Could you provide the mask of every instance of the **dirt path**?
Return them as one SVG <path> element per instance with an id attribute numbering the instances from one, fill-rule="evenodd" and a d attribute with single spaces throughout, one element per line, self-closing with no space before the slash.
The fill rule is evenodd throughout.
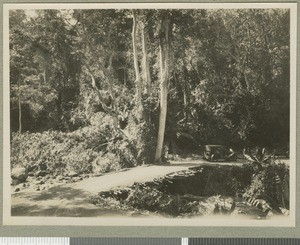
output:
<path id="1" fill-rule="evenodd" d="M 189 167 L 202 165 L 202 161 L 191 161 L 187 162 L 178 162 L 168 165 L 159 166 L 155 165 L 141 166 L 127 170 L 115 173 L 110 173 L 105 175 L 82 180 L 82 181 L 70 184 L 60 184 L 43 191 L 22 191 L 12 194 L 12 216 L 52 216 L 93 217 L 107 215 L 119 215 L 114 211 L 106 210 L 95 206 L 89 202 L 89 197 L 103 191 L 107 191 L 115 188 L 132 186 L 135 183 L 151 181 L 156 178 L 162 177 L 170 173 L 188 169 Z"/>
<path id="2" fill-rule="evenodd" d="M 116 188 L 123 187 L 127 187 L 133 185 L 134 183 L 138 183 L 151 181 L 155 178 L 162 177 L 170 173 L 183 170 L 187 170 L 190 165 L 182 166 L 171 165 L 159 166 L 142 166 L 138 167 L 125 171 L 114 173 L 107 174 L 102 176 L 90 178 L 73 184 L 72 185 L 73 188 L 86 192 L 88 192 L 95 195 L 101 191 L 107 191 Z"/>
<path id="3" fill-rule="evenodd" d="M 175 161 L 168 165 L 151 165 L 141 166 L 125 170 L 119 172 L 109 173 L 101 176 L 88 178 L 78 182 L 61 184 L 55 183 L 46 190 L 38 191 L 28 188 L 15 193 L 13 188 L 12 190 L 11 201 L 12 206 L 11 211 L 12 216 L 51 216 L 74 217 L 89 217 L 121 215 L 128 214 L 128 211 L 120 211 L 110 210 L 109 207 L 105 208 L 100 208 L 94 205 L 89 201 L 90 197 L 102 191 L 106 191 L 117 188 L 131 186 L 135 183 L 139 183 L 151 181 L 157 178 L 163 177 L 167 174 L 188 169 L 191 167 L 199 166 L 204 164 L 217 165 L 237 165 L 242 164 L 237 162 L 233 163 L 209 163 L 202 160 L 187 160 Z"/>

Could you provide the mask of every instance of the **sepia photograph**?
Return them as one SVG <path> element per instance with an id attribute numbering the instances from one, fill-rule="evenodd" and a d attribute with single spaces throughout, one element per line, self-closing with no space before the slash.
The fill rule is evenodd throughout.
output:
<path id="1" fill-rule="evenodd" d="M 295 226 L 296 107 L 296 4 L 126 4 L 9 4 L 5 6 L 4 19 L 4 183 L 4 225 L 85 225 L 96 225 L 253 226 Z"/>

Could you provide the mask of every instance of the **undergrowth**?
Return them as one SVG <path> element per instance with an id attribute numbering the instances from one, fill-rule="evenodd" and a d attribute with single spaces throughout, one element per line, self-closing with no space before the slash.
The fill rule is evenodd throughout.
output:
<path id="1" fill-rule="evenodd" d="M 73 132 L 47 131 L 40 133 L 30 133 L 26 132 L 21 134 L 17 133 L 12 133 L 11 138 L 11 168 L 18 167 L 25 167 L 25 169 L 32 169 L 32 167 L 41 164 L 46 165 L 48 170 L 55 172 L 65 172 L 74 171 L 78 173 L 101 173 L 119 170 L 119 169 L 134 166 L 137 164 L 134 146 L 117 130 L 113 128 L 110 118 L 106 116 L 103 116 L 97 124 L 93 124 L 79 129 Z"/>

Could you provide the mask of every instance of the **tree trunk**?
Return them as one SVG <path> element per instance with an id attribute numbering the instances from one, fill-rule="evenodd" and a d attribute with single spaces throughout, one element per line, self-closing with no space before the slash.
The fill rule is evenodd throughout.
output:
<path id="1" fill-rule="evenodd" d="M 96 84 L 96 81 L 92 71 L 91 70 L 86 62 L 85 61 L 85 65 L 87 69 L 88 73 L 91 78 L 92 81 L 91 82 L 92 86 L 96 92 L 100 103 L 104 111 L 113 118 L 114 126 L 117 129 L 119 129 L 119 124 L 117 111 L 115 107 L 114 95 L 112 90 L 112 86 L 111 83 L 108 83 L 109 85 L 110 94 L 112 101 L 111 107 L 106 105 L 102 95 Z"/>
<path id="2" fill-rule="evenodd" d="M 115 93 L 113 87 L 113 85 L 115 81 L 114 76 L 112 70 L 113 55 L 111 55 L 109 59 L 109 65 L 108 69 L 109 75 L 108 74 L 106 81 L 107 79 L 109 93 L 112 101 L 111 102 L 111 106 L 114 111 L 117 111 L 118 109 L 116 104 L 116 100 Z"/>
<path id="3" fill-rule="evenodd" d="M 184 119 L 186 123 L 187 120 L 187 98 L 185 86 L 184 85 L 183 91 L 183 95 L 184 109 Z"/>
<path id="4" fill-rule="evenodd" d="M 20 85 L 20 81 L 18 81 L 18 100 L 19 116 L 19 132 L 21 135 L 22 131 L 22 116 L 21 101 L 21 92 Z"/>
<path id="5" fill-rule="evenodd" d="M 42 59 L 44 59 L 43 64 L 43 72 L 44 84 L 47 84 L 49 80 L 49 70 L 48 65 L 49 67 L 48 60 L 47 61 L 48 57 L 47 56 Z"/>
<path id="6" fill-rule="evenodd" d="M 140 74 L 138 62 L 138 54 L 136 42 L 137 23 L 135 11 L 133 9 L 132 13 L 133 17 L 133 21 L 132 38 L 133 54 L 134 62 L 135 76 L 136 94 L 136 100 L 138 105 L 141 106 L 141 93 L 142 87 L 141 89 Z"/>
<path id="7" fill-rule="evenodd" d="M 159 125 L 157 143 L 155 158 L 155 162 L 161 162 L 162 158 L 163 145 L 164 141 L 165 128 L 166 124 L 167 106 L 168 84 L 170 69 L 169 64 L 170 66 L 170 20 L 167 16 L 162 17 L 160 36 L 160 110 Z"/>
<path id="8" fill-rule="evenodd" d="M 150 92 L 150 80 L 151 82 L 149 63 L 148 54 L 147 35 L 148 35 L 146 27 L 144 23 L 143 22 L 142 31 L 142 46 L 143 60 L 142 64 L 143 72 L 143 77 L 145 88 L 145 92 L 146 94 Z"/>

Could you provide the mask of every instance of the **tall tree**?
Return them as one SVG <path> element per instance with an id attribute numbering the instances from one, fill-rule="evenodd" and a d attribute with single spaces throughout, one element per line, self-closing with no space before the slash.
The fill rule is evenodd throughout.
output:
<path id="1" fill-rule="evenodd" d="M 161 162 L 162 160 L 163 147 L 164 141 L 166 122 L 167 111 L 168 97 L 168 83 L 170 78 L 171 66 L 170 68 L 171 63 L 170 60 L 171 56 L 170 51 L 171 53 L 171 29 L 172 31 L 171 19 L 169 13 L 163 13 L 161 19 L 161 23 L 159 37 L 160 37 L 159 42 L 160 67 L 160 109 L 159 124 L 157 142 L 155 157 L 155 162 Z"/>
<path id="2" fill-rule="evenodd" d="M 144 88 L 146 94 L 149 93 L 150 93 L 150 88 L 151 78 L 149 62 L 148 51 L 148 35 L 150 27 L 151 27 L 149 23 L 150 21 L 150 16 L 148 16 L 152 13 L 148 11 L 148 14 L 144 9 L 142 12 L 143 19 L 142 20 L 141 32 L 142 48 L 142 57 L 143 55 L 142 65 Z"/>
<path id="3" fill-rule="evenodd" d="M 137 21 L 136 10 L 132 10 L 133 21 L 132 34 L 132 38 L 133 56 L 134 65 L 135 75 L 135 79 L 134 83 L 136 87 L 136 102 L 140 108 L 142 105 L 142 87 L 141 82 L 139 65 L 138 58 L 137 40 L 137 25 L 138 25 Z"/>

